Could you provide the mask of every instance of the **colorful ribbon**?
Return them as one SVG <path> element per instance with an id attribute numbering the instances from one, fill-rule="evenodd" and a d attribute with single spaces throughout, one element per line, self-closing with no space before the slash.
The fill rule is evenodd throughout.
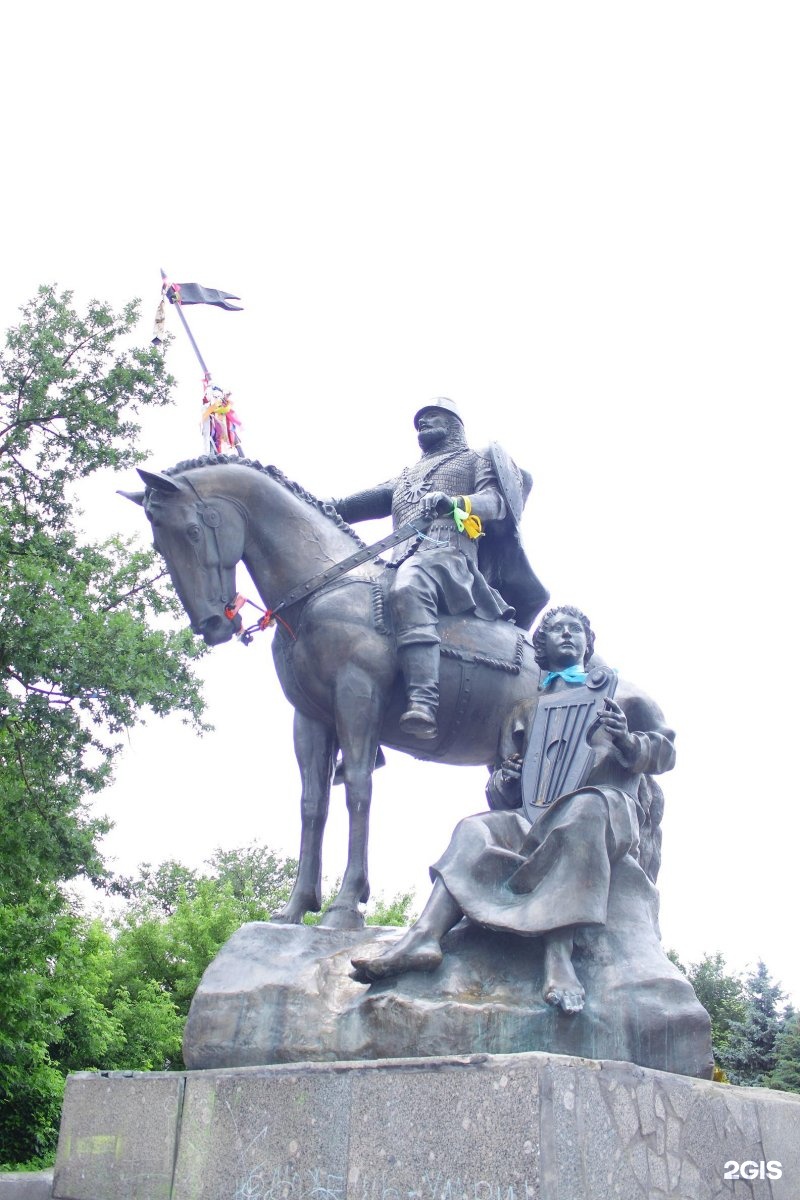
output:
<path id="1" fill-rule="evenodd" d="M 546 674 L 539 685 L 540 690 L 545 690 L 553 680 L 559 677 L 563 678 L 568 684 L 583 684 L 587 677 L 587 672 L 583 671 L 576 663 L 561 670 L 551 671 Z"/>
<path id="2" fill-rule="evenodd" d="M 455 503 L 451 514 L 458 531 L 466 533 L 469 538 L 474 540 L 482 535 L 482 523 L 480 518 L 472 513 L 472 506 L 469 497 L 460 497 L 463 507 L 461 508 Z"/>

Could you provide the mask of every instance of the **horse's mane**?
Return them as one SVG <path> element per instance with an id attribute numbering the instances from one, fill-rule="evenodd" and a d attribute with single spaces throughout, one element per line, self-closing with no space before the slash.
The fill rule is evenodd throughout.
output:
<path id="1" fill-rule="evenodd" d="M 270 464 L 265 466 L 258 461 L 238 456 L 204 455 L 193 459 L 182 461 L 163 472 L 168 476 L 177 476 L 192 469 L 211 466 L 227 466 L 248 468 L 264 474 L 313 507 L 349 536 L 361 547 L 367 546 L 357 533 L 341 516 L 332 504 L 321 501 L 299 484 L 289 479 L 280 468 Z"/>

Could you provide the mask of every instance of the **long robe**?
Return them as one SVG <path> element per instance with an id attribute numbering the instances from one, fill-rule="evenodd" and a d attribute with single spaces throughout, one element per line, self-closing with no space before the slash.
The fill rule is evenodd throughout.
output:
<path id="1" fill-rule="evenodd" d="M 590 776 L 582 789 L 559 797 L 533 825 L 520 810 L 484 812 L 460 821 L 442 858 L 430 868 L 433 879 L 439 876 L 467 917 L 484 927 L 534 936 L 565 927 L 605 924 L 612 864 L 626 855 L 637 861 L 642 814 L 638 799 L 642 776 L 665 773 L 675 764 L 674 732 L 667 727 L 659 707 L 648 697 L 620 678 L 614 698 L 625 713 L 636 746 L 625 756 L 603 729 L 592 738 L 596 756 Z M 534 700 L 517 707 L 507 721 L 504 736 L 507 751 L 528 738 L 535 704 Z M 551 686 L 562 691 L 570 686 L 559 679 Z"/>

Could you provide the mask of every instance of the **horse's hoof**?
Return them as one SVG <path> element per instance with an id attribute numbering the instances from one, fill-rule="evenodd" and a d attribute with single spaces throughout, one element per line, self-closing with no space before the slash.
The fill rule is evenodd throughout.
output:
<path id="1" fill-rule="evenodd" d="M 298 925 L 303 923 L 304 910 L 290 910 L 286 907 L 273 913 L 270 918 L 270 922 L 274 923 Z"/>
<path id="2" fill-rule="evenodd" d="M 320 926 L 327 928 L 342 930 L 360 930 L 364 928 L 365 923 L 363 914 L 358 909 L 343 905 L 334 904 L 327 909 L 320 922 Z"/>

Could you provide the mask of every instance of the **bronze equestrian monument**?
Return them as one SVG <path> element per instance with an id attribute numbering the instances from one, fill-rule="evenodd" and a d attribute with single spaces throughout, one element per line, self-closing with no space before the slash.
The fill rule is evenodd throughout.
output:
<path id="1" fill-rule="evenodd" d="M 656 883 L 661 859 L 662 779 L 675 763 L 675 735 L 655 702 L 605 661 L 589 617 L 572 603 L 552 607 L 523 550 L 519 527 L 532 479 L 500 444 L 474 450 L 455 402 L 440 396 L 411 411 L 420 455 L 392 479 L 344 498 L 320 500 L 280 471 L 239 457 L 196 459 L 162 472 L 140 471 L 145 490 L 126 494 L 142 506 L 194 631 L 212 645 L 271 626 L 274 666 L 294 713 L 294 745 L 302 780 L 299 870 L 291 898 L 270 922 L 247 924 L 231 938 L 205 972 L 186 1022 L 183 1072 L 70 1076 L 52 1194 L 73 1200 L 234 1200 L 588 1200 L 749 1195 L 791 1200 L 800 1182 L 800 1097 L 714 1083 L 709 1017 L 660 944 Z M 362 908 L 369 895 L 368 834 L 373 772 L 385 746 L 413 755 L 435 802 L 436 762 L 487 767 L 486 788 L 431 867 L 432 889 L 419 918 L 406 930 L 364 927 Z M 321 904 L 321 850 L 332 782 L 343 782 L 349 819 L 348 861 L 338 895 L 317 926 L 302 924 Z M 239 560 L 246 566 L 266 609 L 257 626 L 245 630 L 234 580 Z M 782 1166 L 735 1191 L 729 1164 L 744 1161 Z M 391 518 L 393 532 L 367 547 L 353 526 L 378 517 Z"/>

